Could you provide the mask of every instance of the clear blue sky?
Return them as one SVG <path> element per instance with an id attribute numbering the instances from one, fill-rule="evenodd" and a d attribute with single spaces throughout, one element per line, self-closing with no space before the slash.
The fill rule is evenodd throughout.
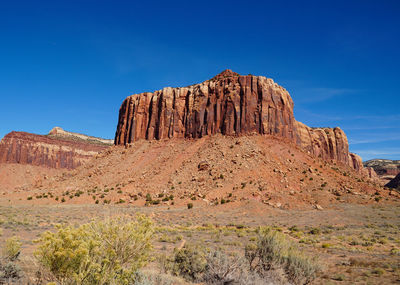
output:
<path id="1" fill-rule="evenodd" d="M 289 91 L 294 99 L 296 119 L 312 126 L 340 126 L 347 133 L 352 151 L 361 155 L 364 160 L 377 157 L 400 159 L 400 101 L 399 97 L 400 67 L 400 1 L 367 1 L 233 1 L 84 1 L 15 1 L 1 1 L 0 8 L 0 137 L 13 130 L 45 134 L 54 126 L 60 126 L 67 130 L 108 138 L 114 137 L 119 107 L 125 97 L 134 93 L 156 90 L 166 86 L 184 86 L 203 81 L 228 68 L 242 74 L 252 74 L 270 77 Z"/>

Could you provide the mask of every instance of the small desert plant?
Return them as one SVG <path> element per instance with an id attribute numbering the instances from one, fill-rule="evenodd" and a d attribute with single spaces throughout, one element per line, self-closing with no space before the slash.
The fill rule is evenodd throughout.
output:
<path id="1" fill-rule="evenodd" d="M 22 271 L 18 264 L 15 263 L 10 261 L 4 260 L 0 262 L 0 284 L 5 284 L 7 281 L 7 284 L 18 284 L 11 281 L 16 281 L 22 277 Z"/>
<path id="2" fill-rule="evenodd" d="M 238 281 L 242 275 L 243 264 L 243 260 L 239 257 L 229 258 L 227 255 L 220 251 L 215 251 L 210 253 L 206 257 L 207 263 L 203 277 L 203 281 L 207 284 L 230 284 Z"/>
<path id="3" fill-rule="evenodd" d="M 312 228 L 309 233 L 315 235 L 317 235 L 321 233 L 321 230 L 318 228 Z"/>
<path id="4" fill-rule="evenodd" d="M 19 256 L 22 243 L 21 243 L 19 238 L 15 236 L 6 240 L 5 244 L 2 251 L 3 257 L 4 258 L 10 261 L 15 261 L 18 257 Z"/>
<path id="5" fill-rule="evenodd" d="M 181 276 L 187 280 L 192 281 L 199 280 L 206 267 L 207 262 L 204 251 L 199 247 L 191 245 L 185 245 L 185 247 L 181 249 L 176 249 L 170 261 L 171 265 L 170 266 L 173 274 Z"/>
<path id="6" fill-rule="evenodd" d="M 149 254 L 152 248 L 151 239 L 153 232 L 153 226 L 151 220 L 139 214 L 134 221 L 119 217 L 103 221 L 96 221 L 76 227 L 58 225 L 55 233 L 47 231 L 35 242 L 40 243 L 35 255 L 39 263 L 50 272 L 55 280 L 62 284 L 131 284 L 134 279 L 135 272 L 147 263 L 150 258 Z"/>
<path id="7" fill-rule="evenodd" d="M 259 275 L 264 276 L 272 271 L 276 271 L 283 270 L 288 281 L 294 284 L 308 284 L 315 278 L 317 270 L 319 272 L 319 266 L 313 258 L 307 256 L 297 248 L 295 244 L 289 240 L 284 234 L 269 228 L 260 228 L 258 236 L 257 243 L 246 247 L 245 252 L 245 256 L 248 261 L 251 271 L 256 271 Z"/>
<path id="8" fill-rule="evenodd" d="M 192 209 L 193 207 L 193 203 L 188 203 L 187 206 L 188 209 Z"/>
<path id="9" fill-rule="evenodd" d="M 2 252 L 2 257 L 0 260 L 0 284 L 7 282 L 8 285 L 10 281 L 11 282 L 16 281 L 22 277 L 22 272 L 18 264 L 15 263 L 19 256 L 22 243 L 20 241 L 18 237 L 12 237 L 7 239 L 3 247 Z"/>

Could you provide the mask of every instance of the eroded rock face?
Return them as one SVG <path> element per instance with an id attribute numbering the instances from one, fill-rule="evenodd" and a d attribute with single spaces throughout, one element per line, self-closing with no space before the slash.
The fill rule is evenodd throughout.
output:
<path id="1" fill-rule="evenodd" d="M 27 164 L 39 166 L 45 166 L 53 168 L 61 168 L 72 169 L 77 167 L 87 160 L 109 146 L 103 145 L 91 143 L 87 143 L 80 141 L 74 141 L 70 139 L 55 138 L 48 136 L 39 135 L 23 132 L 11 132 L 4 137 L 0 142 L 0 163 L 12 163 Z"/>
<path id="2" fill-rule="evenodd" d="M 277 135 L 294 139 L 295 135 L 294 129 L 293 102 L 287 91 L 266 77 L 246 76 L 240 76 L 230 71 L 225 71 L 214 78 L 203 83 L 181 88 L 167 88 L 151 93 L 143 93 L 130 96 L 124 101 L 121 107 L 115 141 L 116 144 L 126 144 L 141 139 L 160 139 L 176 137 L 197 138 L 218 133 L 229 135 L 236 135 L 247 134 L 252 132 Z"/>
<path id="3" fill-rule="evenodd" d="M 374 168 L 370 167 L 365 167 L 366 172 L 367 170 L 368 177 L 372 179 L 373 180 L 378 180 L 379 178 L 379 177 L 375 171 Z"/>
<path id="4" fill-rule="evenodd" d="M 347 137 L 340 128 L 311 128 L 295 120 L 293 113 L 293 102 L 288 92 L 272 80 L 265 77 L 248 75 L 242 76 L 230 70 L 226 70 L 213 78 L 202 83 L 180 88 L 174 88 L 168 87 L 153 93 L 143 93 L 130 96 L 124 100 L 120 109 L 115 141 L 115 145 L 125 145 L 140 139 L 191 138 L 199 138 L 203 136 L 219 133 L 226 135 L 244 135 L 252 133 L 266 134 L 284 138 L 292 141 L 307 151 L 310 155 L 328 160 L 336 161 L 350 166 L 359 171 L 363 169 L 361 158 L 349 153 Z"/>
<path id="5" fill-rule="evenodd" d="M 297 139 L 296 143 L 304 149 L 310 154 L 316 157 L 320 157 L 326 160 L 338 161 L 347 165 L 349 165 L 355 169 L 359 169 L 360 167 L 358 161 L 353 161 L 348 149 L 348 142 L 345 133 L 339 128 L 311 128 L 301 123 L 296 121 L 296 135 Z M 362 167 L 362 160 L 361 162 L 361 169 Z"/>

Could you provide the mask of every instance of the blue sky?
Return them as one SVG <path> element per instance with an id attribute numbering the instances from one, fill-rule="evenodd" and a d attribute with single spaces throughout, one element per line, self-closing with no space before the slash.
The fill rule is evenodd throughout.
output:
<path id="1" fill-rule="evenodd" d="M 166 86 L 184 86 L 203 81 L 228 68 L 242 74 L 252 74 L 270 77 L 289 91 L 295 103 L 295 118 L 311 126 L 340 126 L 347 134 L 350 144 L 350 150 L 361 155 L 363 159 L 380 158 L 400 159 L 400 113 L 399 109 L 400 47 L 400 1 L 320 1 L 100 1 L 15 1 L 1 1 L 0 8 L 0 137 L 13 130 L 45 134 L 54 126 L 60 126 L 67 130 L 108 138 L 114 137 L 119 107 L 125 97 L 134 93 L 156 90 Z"/>

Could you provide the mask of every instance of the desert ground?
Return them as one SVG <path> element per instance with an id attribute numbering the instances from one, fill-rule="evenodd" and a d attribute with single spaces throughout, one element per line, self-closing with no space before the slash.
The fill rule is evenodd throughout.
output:
<path id="1" fill-rule="evenodd" d="M 118 215 L 133 216 L 139 212 L 148 215 L 156 222 L 156 232 L 154 239 L 154 260 L 147 266 L 148 270 L 160 270 L 160 261 L 163 257 L 172 254 L 174 248 L 179 247 L 184 243 L 200 244 L 211 249 L 218 249 L 240 254 L 245 245 L 253 241 L 256 235 L 255 230 L 260 226 L 269 226 L 285 234 L 309 254 L 317 256 L 323 268 L 313 284 L 397 284 L 400 278 L 399 258 L 400 244 L 400 204 L 382 204 L 378 203 L 370 205 L 340 204 L 325 210 L 285 210 L 277 209 L 252 201 L 239 202 L 235 205 L 197 206 L 193 208 L 160 206 L 138 207 L 123 205 L 34 205 L 1 206 L 2 243 L 8 238 L 16 235 L 20 237 L 23 245 L 21 254 L 20 263 L 26 275 L 25 280 L 34 281 L 37 268 L 32 255 L 36 245 L 33 241 L 43 232 L 54 229 L 54 225 L 59 223 L 80 224 L 95 218 Z"/>

